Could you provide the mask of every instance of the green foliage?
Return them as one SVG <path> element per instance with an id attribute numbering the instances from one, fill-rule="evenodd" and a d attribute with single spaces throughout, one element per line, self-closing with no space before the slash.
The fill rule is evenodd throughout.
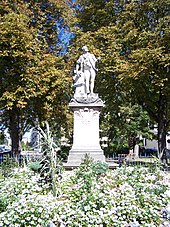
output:
<path id="1" fill-rule="evenodd" d="M 109 169 L 109 167 L 107 163 L 103 163 L 99 161 L 98 161 L 92 166 L 94 167 L 92 167 L 95 174 L 99 177 L 100 176 L 104 176 Z"/>
<path id="2" fill-rule="evenodd" d="M 17 160 L 14 158 L 12 158 L 8 155 L 3 155 L 3 162 L 0 163 L 0 173 L 3 177 L 4 180 L 5 178 L 10 176 L 12 173 L 14 168 L 19 166 L 17 165 L 19 164 Z"/>
<path id="3" fill-rule="evenodd" d="M 95 162 L 92 157 L 91 157 L 87 154 L 86 154 L 76 173 L 77 178 L 84 176 L 89 175 L 93 177 L 98 177 L 102 175 L 105 175 L 109 168 L 107 163 L 103 163 L 99 161 L 97 161 Z"/>
<path id="4" fill-rule="evenodd" d="M 72 193 L 73 198 L 74 196 L 75 201 L 79 201 L 83 199 L 84 193 L 88 193 L 89 197 L 93 197 L 93 193 L 94 181 L 96 181 L 98 180 L 100 176 L 104 176 L 108 170 L 108 165 L 105 163 L 98 162 L 94 162 L 92 158 L 90 156 L 86 155 L 80 166 L 76 172 L 75 174 L 75 178 L 73 180 L 74 183 L 78 183 L 78 185 L 81 181 L 81 188 L 80 188 L 77 190 L 73 190 Z M 86 203 L 84 204 L 82 204 L 82 208 L 86 204 L 87 206 L 88 201 L 83 201 Z"/>
<path id="5" fill-rule="evenodd" d="M 61 147 L 61 151 L 60 154 L 59 154 L 62 160 L 66 160 L 69 154 L 69 152 L 71 148 L 70 146 L 61 145 L 60 149 Z"/>
<path id="6" fill-rule="evenodd" d="M 7 206 L 7 203 L 5 199 L 4 198 L 0 198 L 0 213 L 5 211 Z"/>
<path id="7" fill-rule="evenodd" d="M 37 162 L 30 162 L 28 166 L 29 166 L 30 170 L 34 171 L 35 172 L 40 172 L 38 171 L 42 168 L 42 164 L 40 162 L 36 161 Z"/>
<path id="8" fill-rule="evenodd" d="M 155 161 L 148 166 L 149 168 L 149 172 L 154 173 L 160 170 L 163 170 L 164 169 L 164 165 L 159 158 L 158 158 L 154 156 L 152 157 L 154 160 Z"/>
<path id="9" fill-rule="evenodd" d="M 4 137 L 4 132 L 2 131 L 0 131 L 0 144 L 4 144 L 5 136 Z"/>
<path id="10" fill-rule="evenodd" d="M 107 136 L 108 138 L 108 144 L 109 148 L 113 152 L 117 150 L 123 149 L 128 146 L 128 140 L 129 136 L 133 136 L 133 137 L 138 139 L 139 135 L 144 137 L 142 138 L 145 138 L 152 139 L 153 135 L 150 130 L 149 126 L 150 119 L 146 111 L 144 111 L 142 107 L 136 104 L 132 105 L 129 103 L 124 102 L 120 106 L 119 104 L 119 109 L 110 112 L 110 106 L 106 107 L 105 111 L 109 111 L 107 114 L 104 113 L 102 117 L 101 128 L 102 130 L 101 135 Z"/>
<path id="11" fill-rule="evenodd" d="M 31 150 L 31 147 L 29 143 L 27 141 L 26 143 L 21 141 L 22 152 L 23 151 L 27 151 Z"/>

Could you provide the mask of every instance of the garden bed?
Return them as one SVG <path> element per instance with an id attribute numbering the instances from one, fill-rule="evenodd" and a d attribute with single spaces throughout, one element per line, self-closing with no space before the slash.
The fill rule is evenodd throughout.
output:
<path id="1" fill-rule="evenodd" d="M 64 171 L 56 183 L 57 195 L 53 196 L 50 183 L 41 182 L 39 174 L 30 171 L 28 167 L 22 168 L 15 168 L 9 175 L 4 178 L 1 174 L 0 183 L 0 226 L 41 227 L 46 227 L 51 225 L 58 226 L 67 226 L 74 227 L 78 226 L 85 227 L 89 226 L 127 227 L 143 226 L 144 227 L 157 227 L 170 226 L 168 209 L 168 204 L 170 204 L 170 174 L 161 170 L 157 165 L 149 167 L 135 166 L 123 166 L 114 170 L 110 170 L 106 164 L 92 161 L 86 160 L 80 167 L 71 171 Z"/>

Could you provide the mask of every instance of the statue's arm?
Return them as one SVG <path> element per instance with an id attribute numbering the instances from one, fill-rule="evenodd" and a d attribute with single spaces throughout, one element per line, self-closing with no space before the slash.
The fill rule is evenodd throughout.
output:
<path id="1" fill-rule="evenodd" d="M 76 72 L 81 71 L 82 71 L 82 66 L 83 60 L 81 55 L 76 62 Z"/>
<path id="2" fill-rule="evenodd" d="M 95 57 L 95 55 L 94 54 L 90 54 L 90 61 L 92 66 L 94 70 L 98 71 L 98 69 L 96 67 L 96 63 L 99 59 Z"/>
<path id="3" fill-rule="evenodd" d="M 93 56 L 92 57 L 95 62 L 99 61 L 98 60 L 95 56 L 96 55 L 92 54 Z"/>

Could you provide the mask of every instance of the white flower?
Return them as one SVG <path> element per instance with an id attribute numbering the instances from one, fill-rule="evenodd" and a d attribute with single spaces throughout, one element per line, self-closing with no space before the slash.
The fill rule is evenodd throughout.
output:
<path id="1" fill-rule="evenodd" d="M 26 217 L 26 220 L 29 221 L 31 220 L 31 217 L 27 216 L 29 217 Z"/>
<path id="2" fill-rule="evenodd" d="M 164 193 L 169 197 L 170 197 L 170 190 L 168 190 Z"/>
<path id="3" fill-rule="evenodd" d="M 32 208 L 29 210 L 33 213 L 35 210 L 36 209 Z"/>
<path id="4" fill-rule="evenodd" d="M 42 207 L 39 207 L 38 210 L 40 213 L 44 210 L 43 209 Z"/>

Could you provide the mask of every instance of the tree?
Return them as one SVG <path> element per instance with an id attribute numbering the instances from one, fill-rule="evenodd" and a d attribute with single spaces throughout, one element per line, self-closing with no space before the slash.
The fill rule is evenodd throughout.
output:
<path id="1" fill-rule="evenodd" d="M 40 120 L 51 118 L 56 116 L 60 119 L 65 115 L 66 109 L 66 101 L 69 97 L 63 94 L 69 94 L 70 90 L 70 81 L 63 58 L 59 55 L 60 51 L 60 47 L 56 47 L 58 43 L 56 26 L 57 20 L 61 20 L 63 13 L 66 14 L 67 5 L 62 0 L 59 5 L 57 1 L 19 1 L 21 0 L 9 1 L 3 0 L 0 7 L 1 20 L 0 33 L 0 72 L 1 90 L 0 107 L 6 121 L 6 125 L 9 126 L 12 142 L 12 152 L 18 154 L 20 147 L 20 140 L 22 136 L 24 126 L 32 123 L 38 115 Z M 26 119 L 28 121 L 24 123 Z"/>
<path id="2" fill-rule="evenodd" d="M 169 94 L 170 90 L 170 83 L 168 75 L 169 73 L 169 55 L 168 38 L 169 28 L 168 24 L 169 16 L 169 9 L 170 3 L 167 1 L 159 1 L 142 2 L 138 2 L 138 4 L 132 2 L 126 6 L 122 14 L 121 21 L 119 25 L 124 34 L 123 33 L 122 42 L 123 46 L 127 46 L 125 56 L 122 63 L 117 68 L 120 73 L 120 79 L 124 86 L 126 82 L 126 88 L 130 86 L 132 93 L 137 100 L 138 103 L 148 112 L 150 116 L 158 125 L 158 138 L 159 158 L 166 148 L 166 136 L 169 125 L 169 116 L 170 114 L 168 106 L 170 98 Z"/>
<path id="3" fill-rule="evenodd" d="M 122 103 L 116 111 L 113 106 L 108 106 L 106 105 L 103 111 L 103 115 L 101 117 L 101 135 L 103 136 L 107 136 L 108 138 L 108 146 L 106 150 L 106 153 L 111 153 L 109 154 L 120 152 L 120 150 L 123 150 L 128 147 L 129 149 L 129 154 L 132 155 L 134 154 L 134 149 L 136 144 L 142 143 L 141 139 L 144 138 L 148 138 L 152 139 L 154 137 L 153 136 L 148 126 L 150 121 L 150 119 L 146 111 L 144 111 L 142 107 L 140 105 L 136 104 L 132 105 L 131 103 Z"/>
<path id="4" fill-rule="evenodd" d="M 75 48 L 81 42 L 83 45 L 88 44 L 95 54 L 102 56 L 98 78 L 98 91 L 100 91 L 107 105 L 113 109 L 119 110 L 119 105 L 125 103 L 129 102 L 133 105 L 136 103 L 143 107 L 148 113 L 151 119 L 158 124 L 158 133 L 159 155 L 165 149 L 165 138 L 169 125 L 169 107 L 168 107 L 170 96 L 169 97 L 170 90 L 169 76 L 169 46 L 168 42 L 169 26 L 169 12 L 170 4 L 168 0 L 144 1 L 146 0 L 132 1 L 134 0 L 126 1 L 121 0 L 117 1 L 110 0 L 108 1 L 86 1 L 78 1 L 79 5 L 77 15 L 79 19 L 79 25 L 82 29 L 77 34 L 75 41 Z"/>

